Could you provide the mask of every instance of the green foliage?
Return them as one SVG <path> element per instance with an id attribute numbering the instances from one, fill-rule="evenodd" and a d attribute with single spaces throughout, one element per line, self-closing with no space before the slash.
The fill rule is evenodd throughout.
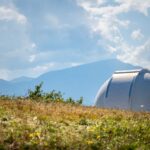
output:
<path id="1" fill-rule="evenodd" d="M 29 90 L 28 93 L 28 98 L 34 101 L 47 102 L 60 102 L 73 104 L 82 105 L 83 101 L 83 97 L 79 97 L 81 98 L 78 100 L 74 100 L 74 99 L 70 97 L 65 100 L 63 97 L 63 95 L 59 90 L 58 92 L 54 90 L 50 91 L 51 92 L 44 93 L 42 89 L 43 82 L 39 83 L 41 84 L 36 85 L 34 90 Z"/>
<path id="2" fill-rule="evenodd" d="M 48 102 L 51 101 L 55 102 L 58 101 L 56 102 L 60 101 L 64 101 L 64 99 L 62 94 L 59 90 L 58 92 L 54 90 L 50 91 L 52 92 L 44 93 L 43 97 L 47 103 Z"/>
<path id="3" fill-rule="evenodd" d="M 70 97 L 66 99 L 67 104 L 68 103 L 75 104 L 75 101 Z"/>
<path id="4" fill-rule="evenodd" d="M 82 103 L 83 105 L 83 97 L 80 97 L 80 99 L 76 101 L 76 103 L 81 105 Z"/>
<path id="5" fill-rule="evenodd" d="M 34 90 L 33 91 L 31 90 L 28 91 L 28 95 L 30 95 L 28 97 L 33 100 L 39 100 L 37 99 L 42 98 L 43 92 L 41 89 L 43 84 L 43 82 L 39 83 L 41 84 L 36 85 Z"/>
<path id="6" fill-rule="evenodd" d="M 88 125 L 88 122 L 86 118 L 81 118 L 79 121 L 79 125 Z"/>

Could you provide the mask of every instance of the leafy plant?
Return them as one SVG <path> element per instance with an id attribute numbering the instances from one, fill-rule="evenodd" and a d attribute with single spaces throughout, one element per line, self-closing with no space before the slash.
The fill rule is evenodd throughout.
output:
<path id="1" fill-rule="evenodd" d="M 47 102 L 50 101 L 54 101 L 52 102 L 57 101 L 64 101 L 64 99 L 62 94 L 59 90 L 58 92 L 54 90 L 50 91 L 52 92 L 44 93 L 43 97 Z"/>
<path id="2" fill-rule="evenodd" d="M 76 101 L 77 104 L 82 105 L 83 103 L 83 97 L 80 97 L 80 99 Z"/>
<path id="3" fill-rule="evenodd" d="M 43 94 L 43 92 L 41 88 L 42 88 L 43 82 L 39 83 L 41 84 L 36 85 L 34 90 L 29 90 L 28 93 L 29 96 L 28 97 L 33 100 L 39 100 L 37 99 L 42 98 Z"/>
<path id="4" fill-rule="evenodd" d="M 70 97 L 66 99 L 63 98 L 63 94 L 59 91 L 58 92 L 54 90 L 53 90 L 49 92 L 43 92 L 42 88 L 43 82 L 41 82 L 41 83 L 35 86 L 34 90 L 29 90 L 28 93 L 28 98 L 34 101 L 47 102 L 60 102 L 74 104 L 82 105 L 83 101 L 83 97 L 79 97 L 81 98 L 78 100 L 74 100 L 74 99 Z"/>
<path id="5" fill-rule="evenodd" d="M 70 97 L 66 99 L 67 104 L 68 103 L 75 104 L 75 101 Z"/>

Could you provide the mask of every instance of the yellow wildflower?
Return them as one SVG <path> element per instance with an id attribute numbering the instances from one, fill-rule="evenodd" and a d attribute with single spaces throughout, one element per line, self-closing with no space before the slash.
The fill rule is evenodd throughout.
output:
<path id="1" fill-rule="evenodd" d="M 40 134 L 42 133 L 39 132 L 36 132 L 29 134 L 30 139 L 31 138 L 36 137 L 40 138 Z"/>
<path id="2" fill-rule="evenodd" d="M 90 132 L 94 132 L 95 128 L 94 130 L 94 127 L 87 127 L 87 131 Z"/>
<path id="3" fill-rule="evenodd" d="M 100 136 L 98 134 L 97 139 L 100 139 Z"/>
<path id="4" fill-rule="evenodd" d="M 92 140 L 88 140 L 87 143 L 89 145 L 93 144 L 93 141 Z"/>
<path id="5" fill-rule="evenodd" d="M 40 137 L 41 132 L 40 134 L 40 132 L 36 132 L 35 135 L 38 137 Z"/>
<path id="6" fill-rule="evenodd" d="M 35 137 L 34 136 L 34 133 L 30 133 L 29 136 L 31 138 Z"/>

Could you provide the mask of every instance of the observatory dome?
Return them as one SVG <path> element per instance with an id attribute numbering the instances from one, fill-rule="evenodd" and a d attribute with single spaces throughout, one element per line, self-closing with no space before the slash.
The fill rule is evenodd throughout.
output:
<path id="1" fill-rule="evenodd" d="M 112 108 L 127 109 L 139 111 L 150 111 L 150 71 L 146 69 L 140 69 L 136 70 L 118 71 L 117 71 L 113 73 L 112 77 L 105 82 L 99 90 L 96 96 L 95 102 L 95 106 L 100 107 Z"/>

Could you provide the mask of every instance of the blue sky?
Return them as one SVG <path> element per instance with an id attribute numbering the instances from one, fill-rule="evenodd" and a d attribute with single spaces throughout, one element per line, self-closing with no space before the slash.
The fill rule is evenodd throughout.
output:
<path id="1" fill-rule="evenodd" d="M 119 59 L 122 61 L 148 68 L 150 68 L 150 0 L 74 0 L 0 0 L 0 52 L 1 56 L 0 63 L 0 78 L 9 80 L 21 76 L 27 76 L 36 77 L 41 74 L 48 71 L 61 69 L 104 59 L 115 58 Z"/>

